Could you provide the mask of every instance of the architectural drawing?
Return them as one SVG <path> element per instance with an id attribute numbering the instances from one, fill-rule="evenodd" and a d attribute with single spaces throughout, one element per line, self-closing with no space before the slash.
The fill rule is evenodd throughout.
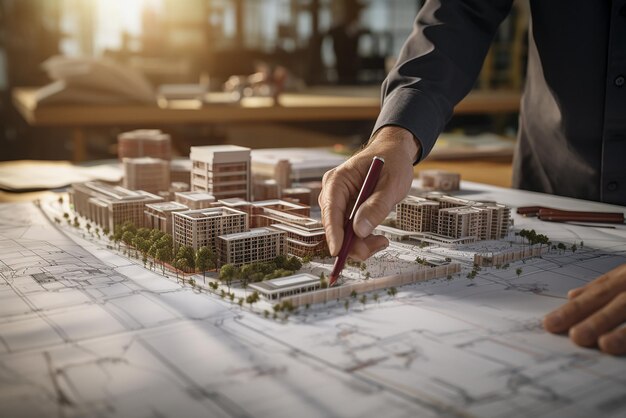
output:
<path id="1" fill-rule="evenodd" d="M 551 251 L 523 262 L 520 276 L 512 269 L 483 268 L 474 279 L 458 276 L 399 287 L 397 295 L 374 291 L 357 298 L 299 308 L 286 319 L 265 319 L 256 308 L 240 306 L 141 266 L 140 260 L 124 257 L 119 251 L 63 222 L 52 220 L 64 211 L 56 202 L 41 203 L 46 216 L 33 204 L 7 204 L 0 207 L 0 416 L 95 416 L 106 417 L 149 416 L 224 417 L 289 416 L 430 417 L 622 417 L 626 411 L 626 360 L 575 346 L 564 336 L 549 335 L 540 327 L 541 316 L 563 303 L 567 291 L 626 261 L 626 227 L 606 228 L 543 222 L 514 215 L 516 227 L 537 229 L 560 242 L 579 245 L 578 251 Z M 417 251 L 431 263 L 447 257 L 471 266 L 473 255 L 494 246 L 485 240 L 454 247 L 434 245 L 420 249 L 397 241 L 367 269 L 384 268 L 387 257 L 397 257 L 409 266 Z M 607 207 L 602 204 L 478 186 L 468 199 L 503 202 L 514 207 L 532 202 L 592 210 Z"/>

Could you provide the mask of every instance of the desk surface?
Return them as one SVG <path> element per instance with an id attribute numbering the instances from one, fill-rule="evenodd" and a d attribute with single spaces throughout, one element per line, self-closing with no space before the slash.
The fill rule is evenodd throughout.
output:
<path id="1" fill-rule="evenodd" d="M 58 226 L 43 215 L 62 217 L 55 199 L 38 207 L 28 203 L 0 205 L 0 371 L 0 416 L 98 416 L 107 418 L 132 416 L 189 417 L 428 417 L 558 417 L 623 416 L 626 367 L 626 358 L 615 358 L 575 346 L 564 336 L 549 335 L 541 329 L 540 317 L 564 302 L 567 290 L 584 284 L 626 260 L 626 225 L 609 230 L 539 221 L 514 215 L 516 228 L 536 229 L 558 242 L 582 244 L 577 251 L 556 251 L 500 269 L 483 268 L 474 280 L 465 277 L 472 264 L 469 256 L 461 276 L 402 286 L 394 298 L 380 291 L 377 301 L 371 292 L 364 303 L 350 297 L 347 309 L 342 300 L 311 306 L 284 320 L 265 318 L 258 305 L 244 307 L 162 276 L 160 269 L 145 269 L 140 260 L 125 258 L 122 252 L 61 222 Z M 590 202 L 465 183 L 463 197 L 517 205 L 539 204 L 580 209 L 613 211 L 621 208 Z M 429 257 L 464 257 L 467 247 L 455 252 L 430 246 L 417 253 Z"/>
<path id="2" fill-rule="evenodd" d="M 376 118 L 380 110 L 379 87 L 358 87 L 312 88 L 299 93 L 284 93 L 280 99 L 280 106 L 274 106 L 271 100 L 260 98 L 245 99 L 241 104 L 209 104 L 201 107 L 195 101 L 173 101 L 164 106 L 132 105 L 54 105 L 37 107 L 35 100 L 35 89 L 17 88 L 13 90 L 12 95 L 14 105 L 29 124 L 36 126 L 89 126 L 139 124 L 158 125 L 224 123 L 241 121 L 255 122 L 323 121 L 328 120 L 371 120 Z M 511 91 L 473 91 L 455 109 L 455 113 L 462 114 L 491 113 L 516 113 L 519 109 L 520 93 Z"/>

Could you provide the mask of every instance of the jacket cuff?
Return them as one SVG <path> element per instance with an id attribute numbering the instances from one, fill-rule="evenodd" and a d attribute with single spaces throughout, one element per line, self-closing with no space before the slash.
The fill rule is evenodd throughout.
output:
<path id="1" fill-rule="evenodd" d="M 373 135 L 380 129 L 386 126 L 392 125 L 401 127 L 411 132 L 420 146 L 421 151 L 414 164 L 416 164 L 427 157 L 434 145 L 439 135 L 445 127 L 446 119 L 432 101 L 422 92 L 418 90 L 405 88 L 395 89 L 388 97 L 383 100 L 383 104 L 373 130 Z"/>

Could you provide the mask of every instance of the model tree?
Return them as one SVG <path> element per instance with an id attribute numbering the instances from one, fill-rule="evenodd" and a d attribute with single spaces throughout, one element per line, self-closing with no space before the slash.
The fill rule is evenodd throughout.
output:
<path id="1" fill-rule="evenodd" d="M 237 272 L 237 271 L 234 265 L 230 264 L 226 264 L 221 267 L 219 275 L 220 280 L 224 282 L 227 286 L 228 288 L 229 293 L 230 291 L 230 286 Z"/>
<path id="2" fill-rule="evenodd" d="M 215 268 L 215 263 L 214 256 L 211 250 L 207 247 L 203 246 L 196 251 L 195 258 L 195 264 L 198 269 L 203 272 L 203 282 L 206 282 L 206 271 L 211 270 Z"/>

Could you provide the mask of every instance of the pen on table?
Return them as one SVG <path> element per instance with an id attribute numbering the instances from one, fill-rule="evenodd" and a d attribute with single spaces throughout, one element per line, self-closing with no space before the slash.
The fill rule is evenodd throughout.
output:
<path id="1" fill-rule="evenodd" d="M 375 155 L 373 159 L 358 196 L 350 214 L 344 225 L 344 236 L 341 248 L 337 257 L 331 273 L 329 277 L 329 287 L 335 284 L 345 264 L 349 252 L 352 246 L 352 242 L 354 237 L 353 222 L 356 212 L 363 202 L 369 198 L 375 189 L 379 176 L 384 164 L 384 159 Z"/>

